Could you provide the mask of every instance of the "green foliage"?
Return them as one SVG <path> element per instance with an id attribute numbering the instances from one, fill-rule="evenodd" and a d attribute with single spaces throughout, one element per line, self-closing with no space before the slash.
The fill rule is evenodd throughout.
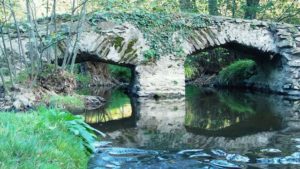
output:
<path id="1" fill-rule="evenodd" d="M 112 77 L 121 81 L 130 82 L 131 78 L 131 69 L 126 67 L 114 65 L 109 64 L 108 68 L 110 73 L 112 76 Z"/>
<path id="2" fill-rule="evenodd" d="M 185 76 L 187 79 L 192 79 L 198 74 L 198 70 L 197 69 L 194 65 L 186 63 L 184 64 Z"/>
<path id="3" fill-rule="evenodd" d="M 86 86 L 89 85 L 92 79 L 92 77 L 89 73 L 83 74 L 85 73 L 78 73 L 76 74 L 75 75 L 76 81 L 82 85 Z"/>
<path id="4" fill-rule="evenodd" d="M 16 80 L 16 83 L 20 84 L 24 84 L 28 81 L 30 77 L 29 76 L 29 72 L 25 70 L 20 72 L 19 72 L 16 77 L 15 82 Z"/>
<path id="5" fill-rule="evenodd" d="M 247 79 L 252 76 L 255 72 L 256 63 L 252 60 L 239 60 L 226 67 L 221 70 L 218 76 L 219 77 L 219 81 L 221 84 L 225 84 L 225 85 L 237 83 L 243 80 Z"/>
<path id="6" fill-rule="evenodd" d="M 43 122 L 40 123 L 40 125 L 46 125 L 46 126 L 57 122 L 62 123 L 66 129 L 81 140 L 80 144 L 85 147 L 88 152 L 88 154 L 94 152 L 95 150 L 93 144 L 95 142 L 96 136 L 93 132 L 101 133 L 102 134 L 101 132 L 91 127 L 87 124 L 84 122 L 84 118 L 83 117 L 78 115 L 74 115 L 70 113 L 61 111 L 54 109 L 48 109 L 41 107 L 43 108 L 39 108 L 39 112 L 40 116 L 41 117 Z"/>
<path id="7" fill-rule="evenodd" d="M 151 49 L 148 50 L 144 52 L 144 57 L 146 61 L 146 62 L 151 61 L 153 62 L 157 60 L 158 58 L 159 60 L 159 55 L 157 55 L 157 52 L 155 50 Z"/>
<path id="8" fill-rule="evenodd" d="M 228 65 L 234 61 L 235 60 L 236 60 L 235 56 L 229 53 L 229 50 L 222 48 L 216 48 L 211 50 L 210 50 L 198 53 L 199 54 L 192 55 L 187 58 L 185 63 L 197 68 L 199 73 L 204 73 L 213 74 L 217 73 L 224 67 Z"/>
<path id="9" fill-rule="evenodd" d="M 61 112 L 53 109 L 48 110 L 44 108 L 36 112 L 16 114 L 14 113 L 0 113 L 0 143 L 1 147 L 0 152 L 0 168 L 45 168 L 74 168 L 83 169 L 87 168 L 87 164 L 89 159 L 89 153 L 93 148 L 92 143 L 95 139 L 95 135 L 91 132 L 93 129 L 83 122 L 82 118 L 78 116 L 75 116 L 65 112 Z"/>

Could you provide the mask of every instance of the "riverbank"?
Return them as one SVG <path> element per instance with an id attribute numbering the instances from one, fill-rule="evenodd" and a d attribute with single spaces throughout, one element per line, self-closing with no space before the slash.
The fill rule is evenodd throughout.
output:
<path id="1" fill-rule="evenodd" d="M 84 122 L 82 118 L 68 113 L 52 109 L 41 108 L 37 111 L 33 112 L 22 113 L 2 112 L 0 118 L 0 143 L 1 147 L 0 152 L 0 168 L 6 169 L 15 168 L 63 168 L 70 169 L 72 168 L 83 169 L 87 168 L 87 166 L 90 154 L 93 150 L 93 144 L 96 138 L 92 131 L 92 129 Z"/>

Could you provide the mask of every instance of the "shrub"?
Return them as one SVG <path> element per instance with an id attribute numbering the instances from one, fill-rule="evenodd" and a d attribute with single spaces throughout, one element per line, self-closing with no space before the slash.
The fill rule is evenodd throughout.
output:
<path id="1" fill-rule="evenodd" d="M 239 82 L 249 78 L 253 75 L 255 74 L 255 69 L 256 65 L 255 61 L 247 59 L 248 60 L 239 60 L 222 69 L 219 74 L 218 76 L 219 80 L 219 83 L 224 85 L 233 84 L 239 83 Z"/>
<path id="2" fill-rule="evenodd" d="M 131 78 L 131 69 L 126 67 L 114 65 L 109 65 L 109 68 L 108 66 L 109 71 L 113 78 L 120 80 L 118 81 L 130 82 Z"/>
<path id="3" fill-rule="evenodd" d="M 185 76 L 187 79 L 193 79 L 198 73 L 198 71 L 196 67 L 194 66 L 196 65 L 189 64 L 185 63 L 187 64 L 184 64 Z"/>

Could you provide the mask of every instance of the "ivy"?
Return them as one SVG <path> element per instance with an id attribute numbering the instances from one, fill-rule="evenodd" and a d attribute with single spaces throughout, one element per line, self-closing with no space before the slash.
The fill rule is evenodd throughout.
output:
<path id="1" fill-rule="evenodd" d="M 187 37 L 191 35 L 194 30 L 205 27 L 209 24 L 209 20 L 199 15 L 195 14 L 178 14 L 156 13 L 149 13 L 142 11 L 137 11 L 139 12 L 125 13 L 126 12 L 120 13 L 93 13 L 89 20 L 93 26 L 98 22 L 107 21 L 112 21 L 118 24 L 128 22 L 136 26 L 144 35 L 148 42 L 150 49 L 144 53 L 145 59 L 149 61 L 158 59 L 158 56 L 170 54 L 180 57 L 184 54 L 183 50 L 180 46 L 180 40 L 176 39 L 174 43 L 173 35 L 177 31 L 181 37 Z"/>

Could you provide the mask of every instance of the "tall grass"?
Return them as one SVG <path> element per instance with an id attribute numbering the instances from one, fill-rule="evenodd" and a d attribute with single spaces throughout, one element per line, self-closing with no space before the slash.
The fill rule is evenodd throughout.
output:
<path id="1" fill-rule="evenodd" d="M 11 169 L 20 168 L 24 169 L 41 168 L 47 168 L 52 169 L 56 168 L 73 169 L 85 169 L 87 166 L 89 155 L 94 149 L 92 145 L 96 138 L 92 131 L 95 131 L 91 127 L 84 123 L 83 118 L 79 116 L 75 116 L 69 113 L 60 111 L 53 109 L 40 108 L 39 111 L 30 113 L 20 113 L 16 114 L 12 113 L 0 113 L 0 169 Z"/>

